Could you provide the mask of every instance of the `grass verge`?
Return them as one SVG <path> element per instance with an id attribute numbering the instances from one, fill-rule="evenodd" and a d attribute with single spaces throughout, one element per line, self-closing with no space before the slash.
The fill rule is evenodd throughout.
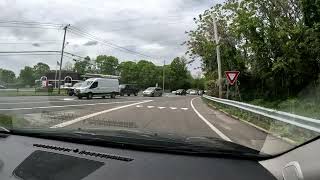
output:
<path id="1" fill-rule="evenodd" d="M 229 106 L 202 98 L 204 102 L 206 102 L 209 106 L 209 107 L 217 109 L 234 118 L 238 119 L 242 121 L 248 122 L 248 124 L 251 124 L 257 128 L 261 129 L 270 134 L 283 139 L 292 144 L 300 144 L 316 137 L 319 136 L 319 133 L 315 132 L 302 128 L 286 123 L 279 121 L 266 117 L 246 111 L 238 108 Z"/>

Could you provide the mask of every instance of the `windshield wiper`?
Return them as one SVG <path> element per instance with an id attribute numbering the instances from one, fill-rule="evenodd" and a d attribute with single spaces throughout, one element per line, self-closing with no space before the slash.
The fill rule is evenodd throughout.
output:
<path id="1" fill-rule="evenodd" d="M 162 136 L 156 133 L 142 133 L 138 131 L 110 130 L 88 130 L 84 131 L 82 130 L 74 131 L 62 129 L 63 130 L 37 130 L 33 129 L 27 130 L 15 130 L 17 129 L 11 131 L 12 134 L 23 135 L 43 138 L 87 144 L 91 145 L 130 149 L 146 151 L 165 152 L 170 153 L 191 155 L 204 156 L 210 156 L 227 157 L 251 159 L 264 159 L 271 156 L 263 154 L 259 154 L 259 151 L 240 145 L 218 139 L 209 139 L 203 143 L 203 141 L 199 142 L 195 141 L 190 142 L 187 138 L 174 138 L 171 136 Z"/>
<path id="2" fill-rule="evenodd" d="M 0 132 L 5 133 L 9 133 L 11 131 L 6 128 L 2 126 L 0 126 Z"/>

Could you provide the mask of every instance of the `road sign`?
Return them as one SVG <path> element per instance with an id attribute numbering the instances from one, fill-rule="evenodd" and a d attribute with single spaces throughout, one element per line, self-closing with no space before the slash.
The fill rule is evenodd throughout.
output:
<path id="1" fill-rule="evenodd" d="M 225 71 L 225 74 L 230 85 L 234 85 L 237 80 L 238 77 L 240 73 L 239 71 Z"/>

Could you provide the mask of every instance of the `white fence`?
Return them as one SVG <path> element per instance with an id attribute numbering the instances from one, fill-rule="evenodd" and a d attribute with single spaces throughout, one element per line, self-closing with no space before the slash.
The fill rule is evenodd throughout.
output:
<path id="1" fill-rule="evenodd" d="M 203 95 L 204 98 L 215 102 L 234 107 L 257 114 L 262 116 L 271 118 L 280 121 L 294 125 L 303 128 L 320 133 L 320 120 L 306 117 L 289 113 L 266 108 L 249 104 L 241 102 L 231 100 L 223 99 L 205 95 Z"/>

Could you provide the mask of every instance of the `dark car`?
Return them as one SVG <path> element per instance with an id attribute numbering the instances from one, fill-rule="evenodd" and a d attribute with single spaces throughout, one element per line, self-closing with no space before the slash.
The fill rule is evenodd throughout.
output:
<path id="1" fill-rule="evenodd" d="M 176 95 L 186 95 L 186 90 L 182 89 L 178 89 L 176 92 Z"/>
<path id="2" fill-rule="evenodd" d="M 1 85 L 0 84 L 0 89 L 7 89 L 5 86 Z"/>
<path id="3" fill-rule="evenodd" d="M 135 97 L 136 95 L 137 97 L 139 90 L 135 85 L 129 84 L 122 84 L 119 86 L 120 96 L 124 96 L 126 93 L 129 97 L 132 93 Z"/>

